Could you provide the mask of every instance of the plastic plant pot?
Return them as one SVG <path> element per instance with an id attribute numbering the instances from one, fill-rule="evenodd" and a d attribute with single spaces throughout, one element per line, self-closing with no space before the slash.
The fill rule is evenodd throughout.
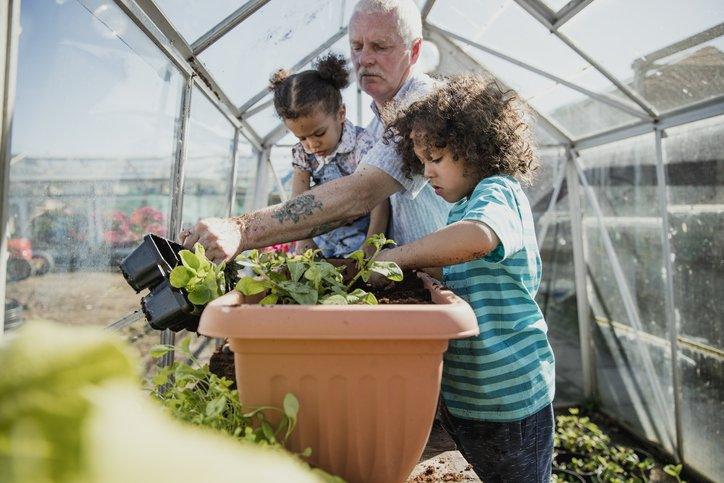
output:
<path id="1" fill-rule="evenodd" d="M 124 258 L 120 265 L 121 272 L 128 283 L 136 292 L 158 285 L 164 278 L 168 276 L 173 268 L 181 262 L 177 254 L 183 249 L 181 245 L 153 234 L 148 234 L 144 236 L 143 242 Z"/>
<path id="2" fill-rule="evenodd" d="M 171 286 L 167 280 L 163 280 L 160 284 L 154 287 L 148 295 L 142 298 L 141 303 L 142 310 L 151 327 L 158 330 L 170 329 L 174 331 L 184 330 L 196 332 L 199 322 L 199 315 L 193 313 L 195 307 L 187 299 L 183 291 Z"/>
<path id="3" fill-rule="evenodd" d="M 442 357 L 447 348 L 449 339 L 469 337 L 478 334 L 478 325 L 472 308 L 451 292 L 427 282 L 434 304 L 410 305 L 256 305 L 237 292 L 231 292 L 209 303 L 202 314 L 198 332 L 207 336 L 228 338 L 234 357 L 237 388 L 244 407 L 281 406 L 286 392 L 294 393 L 300 401 L 298 425 L 289 442 L 292 452 L 312 448 L 310 463 L 351 482 L 399 483 L 405 480 L 419 460 L 430 432 L 436 409 L 442 373 Z"/>

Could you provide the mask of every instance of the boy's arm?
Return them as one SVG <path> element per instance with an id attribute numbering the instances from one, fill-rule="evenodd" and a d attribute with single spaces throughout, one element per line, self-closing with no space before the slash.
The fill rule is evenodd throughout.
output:
<path id="1" fill-rule="evenodd" d="M 292 198 L 295 198 L 306 191 L 310 189 L 311 172 L 295 167 L 293 171 L 292 186 Z M 308 249 L 313 249 L 317 247 L 311 238 L 307 238 L 302 240 L 297 241 L 295 245 L 295 253 L 303 253 Z"/>
<path id="2" fill-rule="evenodd" d="M 284 203 L 268 207 L 233 218 L 208 218 L 200 221 L 190 230 L 183 231 L 179 237 L 185 247 L 192 247 L 196 241 L 200 242 L 207 248 L 206 255 L 213 261 L 229 260 L 244 249 L 256 248 L 278 243 L 307 238 L 329 231 L 369 212 L 384 199 L 403 188 L 401 183 L 381 169 L 362 163 L 359 168 L 352 174 L 323 184 Z"/>
<path id="3" fill-rule="evenodd" d="M 370 222 L 367 234 L 367 238 L 378 233 L 386 233 L 390 214 L 390 205 L 389 198 L 386 198 L 371 211 L 370 218 Z M 369 245 L 364 245 L 363 250 L 368 257 L 374 252 L 374 248 Z"/>
<path id="4" fill-rule="evenodd" d="M 457 264 L 476 259 L 481 258 L 495 249 L 500 242 L 494 231 L 486 223 L 464 220 L 452 224 L 414 242 L 380 252 L 376 261 L 391 261 L 396 263 L 403 269 L 422 269 L 428 267 L 439 267 Z"/>

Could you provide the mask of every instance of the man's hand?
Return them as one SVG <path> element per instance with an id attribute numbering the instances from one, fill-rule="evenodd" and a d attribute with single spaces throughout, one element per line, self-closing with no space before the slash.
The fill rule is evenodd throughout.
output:
<path id="1" fill-rule="evenodd" d="M 228 218 L 207 218 L 199 221 L 191 230 L 182 230 L 179 236 L 179 240 L 182 245 L 191 250 L 197 241 L 202 244 L 206 250 L 206 256 L 213 262 L 218 263 L 225 261 L 230 261 L 242 248 L 242 239 L 241 226 L 239 222 Z"/>

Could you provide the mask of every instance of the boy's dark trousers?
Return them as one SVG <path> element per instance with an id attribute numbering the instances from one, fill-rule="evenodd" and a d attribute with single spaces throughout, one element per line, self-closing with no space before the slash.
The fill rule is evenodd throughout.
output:
<path id="1" fill-rule="evenodd" d="M 484 483 L 548 483 L 551 479 L 554 424 L 553 410 L 550 404 L 538 412 L 521 420 L 510 422 L 492 422 L 461 419 L 450 414 L 443 401 L 440 401 L 440 415 L 442 426 L 452 437 L 461 453 Z"/>

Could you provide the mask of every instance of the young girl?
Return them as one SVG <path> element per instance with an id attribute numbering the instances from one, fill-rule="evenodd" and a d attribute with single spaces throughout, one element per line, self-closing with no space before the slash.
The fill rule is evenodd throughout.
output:
<path id="1" fill-rule="evenodd" d="M 527 181 L 538 165 L 531 148 L 529 129 L 521 118 L 514 95 L 504 92 L 493 82 L 469 75 L 452 78 L 430 94 L 398 112 L 388 112 L 387 142 L 397 142 L 407 176 L 423 174 L 440 197 L 453 204 L 446 227 L 420 240 L 380 253 L 378 260 L 395 262 L 404 269 L 442 267 L 442 282 L 472 306 L 478 320 L 481 335 L 467 339 L 451 341 L 444 358 L 441 398 L 441 414 L 443 425 L 456 442 L 459 449 L 483 481 L 526 482 L 548 482 L 551 475 L 553 436 L 554 357 L 546 335 L 547 327 L 541 311 L 534 300 L 541 278 L 541 266 L 530 205 L 518 181 Z"/>
<path id="2" fill-rule="evenodd" d="M 349 84 L 349 73 L 343 56 L 329 54 L 317 62 L 314 69 L 290 75 L 285 71 L 278 71 L 272 76 L 271 84 L 274 94 L 274 107 L 286 126 L 301 141 L 292 148 L 294 174 L 292 193 L 294 197 L 310 189 L 313 183 L 318 185 L 353 173 L 361 159 L 375 142 L 361 127 L 354 126 L 346 117 L 346 109 L 343 103 L 340 90 Z M 319 248 L 325 258 L 340 258 L 360 248 L 369 235 L 386 232 L 389 215 L 389 202 L 385 201 L 373 209 L 370 215 L 362 217 L 329 232 L 297 243 L 296 252 L 302 252 L 309 248 Z"/>

